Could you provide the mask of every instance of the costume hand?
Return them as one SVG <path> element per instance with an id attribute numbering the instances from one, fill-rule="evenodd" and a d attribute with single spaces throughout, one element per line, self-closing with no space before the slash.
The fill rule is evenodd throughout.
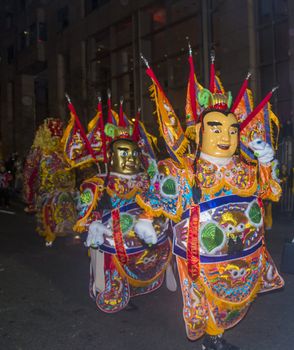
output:
<path id="1" fill-rule="evenodd" d="M 104 235 L 108 236 L 108 237 L 112 235 L 112 231 L 100 222 L 98 221 L 94 221 L 89 225 L 89 229 L 87 239 L 85 244 L 87 247 L 91 247 L 96 248 L 104 243 Z"/>
<path id="2" fill-rule="evenodd" d="M 274 158 L 274 151 L 272 147 L 269 144 L 264 141 L 260 139 L 257 139 L 249 143 L 249 147 L 254 151 L 254 155 L 258 158 L 258 161 L 262 164 L 266 164 L 271 162 Z"/>
<path id="3" fill-rule="evenodd" d="M 156 244 L 157 242 L 157 237 L 156 233 L 152 224 L 152 220 L 148 219 L 139 219 L 135 225 L 134 228 L 134 230 L 140 239 L 144 240 L 147 244 Z"/>

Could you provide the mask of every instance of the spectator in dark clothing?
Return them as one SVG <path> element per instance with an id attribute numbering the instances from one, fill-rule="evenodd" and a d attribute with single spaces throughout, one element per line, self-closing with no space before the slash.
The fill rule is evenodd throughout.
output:
<path id="1" fill-rule="evenodd" d="M 12 176 L 10 172 L 6 170 L 4 163 L 0 163 L 0 206 L 4 205 L 5 207 L 9 207 L 10 202 L 9 187 L 10 183 L 12 180 Z"/>

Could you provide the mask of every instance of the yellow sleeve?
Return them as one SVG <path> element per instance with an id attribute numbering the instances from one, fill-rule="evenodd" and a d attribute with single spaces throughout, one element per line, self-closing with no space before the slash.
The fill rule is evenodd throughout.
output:
<path id="1" fill-rule="evenodd" d="M 268 165 L 259 164 L 259 178 L 260 192 L 260 196 L 262 199 L 266 199 L 274 201 L 279 201 L 282 191 L 279 181 L 276 174 L 277 172 L 277 168 L 278 164 L 277 161 L 273 161 Z"/>

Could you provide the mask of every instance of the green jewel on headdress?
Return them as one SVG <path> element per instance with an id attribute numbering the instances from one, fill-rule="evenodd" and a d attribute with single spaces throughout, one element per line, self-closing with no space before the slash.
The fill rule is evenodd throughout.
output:
<path id="1" fill-rule="evenodd" d="M 203 88 L 202 90 L 198 92 L 197 96 L 199 104 L 206 109 L 207 108 L 225 110 L 230 108 L 232 103 L 232 96 L 230 91 L 224 94 L 223 93 L 215 92 L 217 93 L 212 93 L 207 89 Z"/>
<path id="2" fill-rule="evenodd" d="M 124 138 L 128 139 L 132 137 L 133 131 L 133 127 L 131 126 L 127 127 L 123 127 L 112 125 L 114 124 L 107 123 L 105 126 L 105 135 L 113 139 L 119 139 Z"/>

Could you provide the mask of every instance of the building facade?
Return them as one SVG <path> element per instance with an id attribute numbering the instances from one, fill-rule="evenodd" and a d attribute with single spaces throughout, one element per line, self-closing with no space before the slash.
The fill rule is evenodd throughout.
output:
<path id="1" fill-rule="evenodd" d="M 94 116 L 99 91 L 106 102 L 107 88 L 111 89 L 114 108 L 117 106 L 120 96 L 124 97 L 126 114 L 133 116 L 138 107 L 142 106 L 142 117 L 149 131 L 156 132 L 155 120 L 148 90 L 150 82 L 144 71 L 144 66 L 140 59 L 140 51 L 148 59 L 181 119 L 184 120 L 184 107 L 188 74 L 187 51 L 187 38 L 192 45 L 198 80 L 208 86 L 209 56 L 212 49 L 216 51 L 216 66 L 225 87 L 235 95 L 248 71 L 252 72 L 251 87 L 258 100 L 274 86 L 279 85 L 280 89 L 273 99 L 273 107 L 286 127 L 283 132 L 288 138 L 292 136 L 294 72 L 294 59 L 291 54 L 294 47 L 294 4 L 288 0 L 100 0 L 2 0 L 0 10 L 0 70 L 1 74 L 0 87 L 0 113 L 1 131 L 0 135 L 4 156 L 14 151 L 24 155 L 30 146 L 36 129 L 47 116 L 60 117 L 66 122 L 69 118 L 64 93 L 69 93 L 84 126 Z M 287 160 L 292 159 L 292 148 L 287 147 Z"/>

